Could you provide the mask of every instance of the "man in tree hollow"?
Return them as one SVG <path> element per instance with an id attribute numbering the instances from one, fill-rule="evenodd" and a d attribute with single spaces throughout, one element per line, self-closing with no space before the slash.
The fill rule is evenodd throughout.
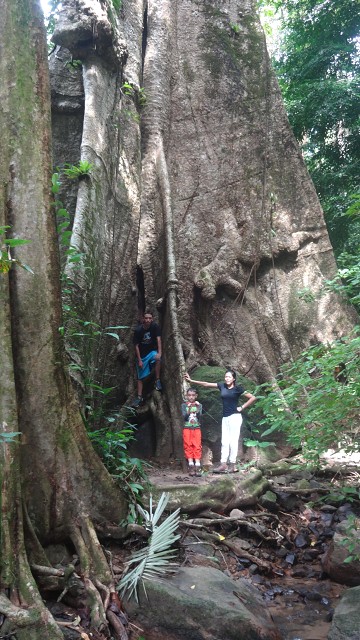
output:
<path id="1" fill-rule="evenodd" d="M 143 403 L 143 380 L 148 377 L 153 366 L 155 366 L 155 375 L 156 379 L 155 386 L 156 390 L 161 391 L 162 387 L 160 379 L 160 375 L 162 348 L 161 333 L 160 327 L 154 320 L 152 311 L 147 309 L 144 313 L 141 324 L 134 330 L 133 343 L 135 347 L 137 379 L 137 396 L 132 405 L 135 409 Z"/>

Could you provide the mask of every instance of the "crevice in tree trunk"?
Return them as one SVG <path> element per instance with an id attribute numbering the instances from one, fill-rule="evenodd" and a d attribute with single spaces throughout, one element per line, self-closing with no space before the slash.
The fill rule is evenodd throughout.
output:
<path id="1" fill-rule="evenodd" d="M 143 268 L 139 265 L 137 265 L 136 276 L 137 294 L 138 306 L 139 314 L 143 314 L 145 310 L 146 305 L 145 286 Z"/>
<path id="2" fill-rule="evenodd" d="M 141 84 L 143 84 L 143 80 L 144 64 L 146 53 L 147 44 L 148 30 L 148 4 L 146 3 L 143 16 L 143 20 L 142 41 L 142 50 L 141 63 L 142 61 L 141 68 Z"/>

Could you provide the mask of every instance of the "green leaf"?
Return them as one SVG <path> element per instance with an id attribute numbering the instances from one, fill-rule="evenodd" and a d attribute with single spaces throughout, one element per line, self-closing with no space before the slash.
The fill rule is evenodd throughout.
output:
<path id="1" fill-rule="evenodd" d="M 27 244 L 31 242 L 31 240 L 21 239 L 5 239 L 4 242 L 7 245 L 11 247 L 13 247 Z"/>
<path id="2" fill-rule="evenodd" d="M 34 271 L 27 265 L 23 263 L 19 263 L 22 268 L 26 271 L 32 274 L 33 275 L 34 275 Z"/>
<path id="3" fill-rule="evenodd" d="M 9 442 L 13 440 L 19 435 L 21 435 L 21 432 L 4 432 L 0 433 L 0 440 L 2 440 L 6 442 Z"/>

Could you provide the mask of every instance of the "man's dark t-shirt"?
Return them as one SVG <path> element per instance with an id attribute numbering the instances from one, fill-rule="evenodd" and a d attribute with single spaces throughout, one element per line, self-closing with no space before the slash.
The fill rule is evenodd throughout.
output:
<path id="1" fill-rule="evenodd" d="M 239 412 L 237 412 L 238 401 L 240 397 L 244 392 L 244 389 L 240 386 L 235 385 L 235 386 L 229 389 L 225 383 L 219 383 L 218 381 L 217 386 L 220 391 L 223 404 L 223 417 L 227 417 Z"/>
<path id="2" fill-rule="evenodd" d="M 160 326 L 156 322 L 152 322 L 149 328 L 145 329 L 142 325 L 138 325 L 134 332 L 133 340 L 133 344 L 139 346 L 140 355 L 142 359 L 152 351 L 158 351 L 157 338 L 161 336 Z"/>

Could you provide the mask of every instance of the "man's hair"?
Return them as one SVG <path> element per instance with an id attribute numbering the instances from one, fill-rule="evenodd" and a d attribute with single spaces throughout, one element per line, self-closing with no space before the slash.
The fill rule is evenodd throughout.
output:
<path id="1" fill-rule="evenodd" d="M 143 314 L 143 316 L 148 315 L 154 316 L 153 312 L 150 308 L 146 308 Z"/>
<path id="2" fill-rule="evenodd" d="M 190 387 L 187 391 L 187 393 L 191 392 L 195 392 L 196 394 L 198 393 L 196 389 L 194 387 Z"/>

